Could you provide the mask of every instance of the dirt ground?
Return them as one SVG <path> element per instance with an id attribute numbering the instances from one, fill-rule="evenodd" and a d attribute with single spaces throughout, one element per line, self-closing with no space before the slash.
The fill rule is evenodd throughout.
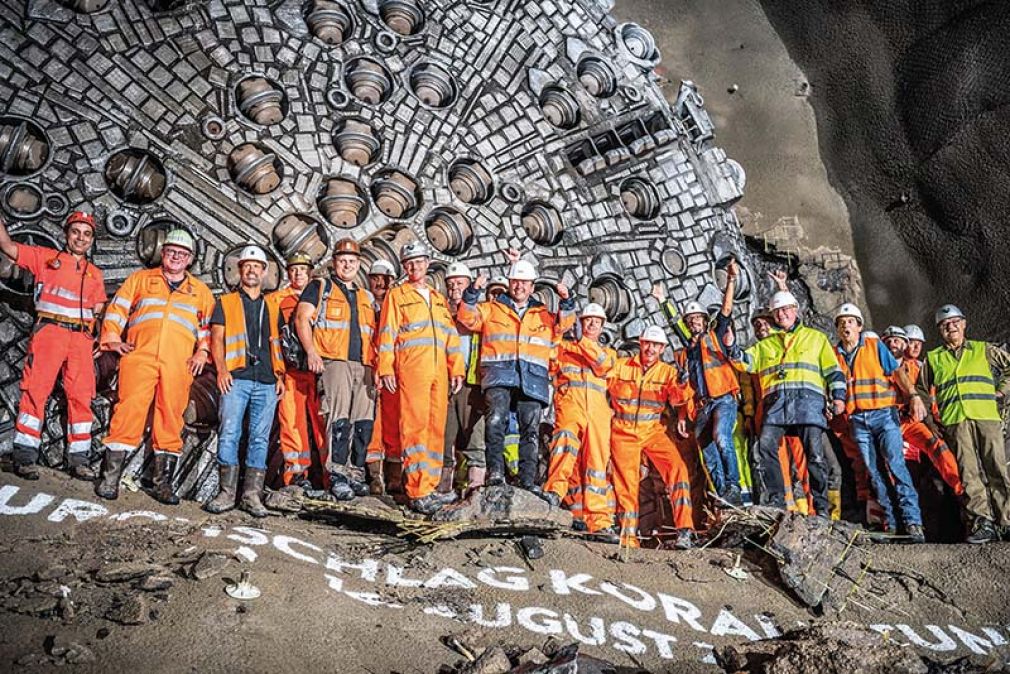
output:
<path id="1" fill-rule="evenodd" d="M 0 482 L 0 667 L 38 670 L 73 665 L 77 671 L 202 671 L 240 668 L 245 671 L 435 672 L 464 662 L 461 653 L 446 646 L 446 636 L 476 654 L 497 641 L 516 651 L 582 641 L 582 652 L 611 661 L 623 671 L 714 672 L 709 648 L 773 636 L 796 625 L 821 620 L 780 586 L 772 561 L 758 550 L 747 551 L 741 564 L 750 577 L 737 581 L 723 571 L 734 564 L 736 550 L 634 551 L 624 561 L 614 547 L 567 538 L 544 541 L 545 556 L 530 563 L 509 538 L 473 538 L 414 547 L 389 534 L 373 534 L 294 517 L 274 516 L 260 522 L 240 512 L 212 517 L 190 502 L 173 509 L 160 506 L 143 493 L 126 493 L 114 504 L 99 504 L 87 485 L 46 470 L 42 481 L 28 484 L 4 474 Z M 987 654 L 1010 637 L 1004 627 L 1010 620 L 1010 546 L 873 546 L 873 567 L 839 617 L 890 632 L 900 643 L 912 642 L 936 659 Z M 263 596 L 250 602 L 232 599 L 224 591 L 246 569 Z"/>

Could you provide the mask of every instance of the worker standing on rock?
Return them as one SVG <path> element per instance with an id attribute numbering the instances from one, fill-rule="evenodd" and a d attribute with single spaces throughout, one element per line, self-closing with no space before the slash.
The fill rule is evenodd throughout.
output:
<path id="1" fill-rule="evenodd" d="M 880 340 L 863 334 L 864 319 L 859 307 L 845 302 L 835 314 L 835 324 L 839 340 L 835 348 L 839 365 L 847 381 L 847 412 L 852 435 L 868 473 L 874 494 L 883 511 L 887 533 L 897 533 L 899 515 L 905 533 L 913 543 L 924 543 L 925 539 L 917 494 L 905 461 L 898 411 L 898 390 L 908 397 L 913 389 L 912 381 Z M 892 497 L 891 484 L 897 495 Z"/>
<path id="2" fill-rule="evenodd" d="M 239 444 L 248 410 L 248 434 L 245 471 L 240 507 L 255 517 L 264 517 L 268 514 L 262 502 L 268 444 L 278 398 L 284 395 L 285 368 L 280 346 L 278 305 L 262 296 L 262 281 L 268 265 L 266 255 L 260 247 L 251 245 L 241 251 L 238 263 L 240 282 L 239 290 L 220 297 L 211 318 L 211 346 L 220 398 L 218 450 L 219 493 L 205 508 L 212 513 L 220 513 L 234 508 L 239 474 Z"/>
<path id="3" fill-rule="evenodd" d="M 729 360 L 724 342 L 732 327 L 732 311 L 738 268 L 735 258 L 726 267 L 727 281 L 720 310 L 716 316 L 714 328 L 710 329 L 707 310 L 698 302 L 688 302 L 681 319 L 672 303 L 666 301 L 660 285 L 654 286 L 654 293 L 675 332 L 683 342 L 682 365 L 686 371 L 695 397 L 694 406 L 695 412 L 694 433 L 701 450 L 710 479 L 718 496 L 732 506 L 742 506 L 739 466 L 734 436 L 738 408 L 737 399 L 740 388 L 737 374 Z"/>
<path id="4" fill-rule="evenodd" d="M 38 464 L 46 404 L 59 373 L 63 373 L 63 386 L 67 400 L 67 460 L 72 476 L 91 481 L 96 477 L 90 465 L 91 435 L 93 417 L 91 406 L 96 390 L 93 358 L 95 317 L 99 314 L 107 299 L 102 272 L 86 259 L 94 241 L 96 225 L 92 215 L 81 211 L 69 213 L 64 228 L 66 246 L 64 251 L 14 242 L 9 235 L 4 220 L 0 216 L 0 250 L 18 266 L 33 275 L 36 320 L 28 347 L 26 361 L 20 387 L 22 392 L 15 427 L 13 446 L 13 469 L 16 475 L 28 480 L 38 480 Z"/>
<path id="5" fill-rule="evenodd" d="M 934 315 L 943 344 L 928 352 L 917 383 L 917 394 L 912 400 L 913 417 L 919 422 L 926 418 L 928 408 L 925 401 L 936 401 L 942 433 L 955 454 L 966 495 L 965 507 L 975 521 L 966 542 L 980 544 L 998 540 L 998 527 L 1010 527 L 1010 479 L 998 404 L 1010 391 L 1010 354 L 993 344 L 966 339 L 966 318 L 959 308 L 949 304 L 941 307 Z M 995 380 L 993 372 L 1001 373 Z"/>
<path id="6" fill-rule="evenodd" d="M 141 270 L 130 275 L 116 293 L 107 310 L 102 327 L 101 349 L 120 354 L 118 397 L 106 439 L 101 479 L 96 487 L 96 494 L 105 499 L 117 499 L 120 476 L 127 455 L 140 447 L 153 401 L 154 407 L 151 435 L 154 454 L 154 498 L 170 506 L 178 503 L 172 483 L 182 446 L 183 414 L 188 403 L 193 378 L 202 372 L 210 353 L 208 324 L 215 304 L 211 290 L 187 271 L 194 257 L 195 241 L 185 229 L 173 229 L 166 234 L 161 251 L 161 266 L 156 269 Z"/>
<path id="7" fill-rule="evenodd" d="M 456 319 L 461 325 L 480 335 L 480 377 L 486 405 L 487 482 L 493 486 L 505 482 L 505 438 L 508 428 L 510 411 L 516 411 L 520 436 L 519 451 L 519 487 L 541 494 L 536 484 L 539 440 L 539 424 L 542 411 L 549 403 L 549 362 L 563 335 L 575 323 L 574 302 L 565 283 L 557 283 L 557 293 L 560 299 L 558 313 L 553 313 L 532 295 L 537 274 L 531 262 L 519 259 L 517 251 L 509 251 L 514 260 L 508 274 L 509 290 L 490 302 L 477 303 L 488 280 L 482 273 L 465 293 Z"/>
<path id="8" fill-rule="evenodd" d="M 784 485 L 779 460 L 779 441 L 786 435 L 796 435 L 802 442 L 807 459 L 807 466 L 816 513 L 825 517 L 829 515 L 828 487 L 828 467 L 822 441 L 826 426 L 825 407 L 825 390 L 831 396 L 831 413 L 840 415 L 845 411 L 846 383 L 826 334 L 803 325 L 798 319 L 798 301 L 789 291 L 780 291 L 773 294 L 770 309 L 777 328 L 771 335 L 741 353 L 734 348 L 731 352 L 745 371 L 759 374 L 765 415 L 758 444 L 758 469 L 764 489 L 763 502 L 774 507 L 785 508 Z"/>
<path id="9" fill-rule="evenodd" d="M 369 492 L 373 495 L 383 495 L 388 485 L 391 492 L 402 492 L 400 456 L 389 451 L 389 447 L 396 446 L 395 440 L 387 436 L 395 436 L 397 432 L 398 409 L 395 394 L 388 392 L 376 382 L 377 394 L 375 402 L 373 433 L 366 454 L 366 470 L 369 486 Z M 373 296 L 373 306 L 377 318 L 381 313 L 381 307 L 394 279 L 394 269 L 391 263 L 384 259 L 378 259 L 371 264 L 367 275 L 370 290 Z M 378 334 L 374 338 L 377 349 Z"/>
<path id="10" fill-rule="evenodd" d="M 677 368 L 660 360 L 668 342 L 665 332 L 657 326 L 648 326 L 639 337 L 639 354 L 618 360 L 609 377 L 608 390 L 613 411 L 611 430 L 611 456 L 621 544 L 638 548 L 639 492 L 643 453 L 662 476 L 672 507 L 674 525 L 678 533 L 674 544 L 679 550 L 693 547 L 693 513 L 689 472 L 677 448 L 668 435 L 661 416 L 669 404 L 676 409 L 678 435 L 688 438 L 686 406 L 692 394 L 688 385 L 682 383 Z"/>
<path id="11" fill-rule="evenodd" d="M 283 458 L 283 470 L 282 481 L 285 486 L 294 484 L 309 488 L 313 486 L 309 479 L 309 471 L 312 464 L 311 447 L 315 446 L 320 453 L 320 463 L 325 469 L 327 456 L 324 431 L 315 373 L 308 370 L 307 362 L 303 358 L 301 362 L 286 361 L 283 380 L 284 392 L 277 406 L 279 433 L 279 443 Z M 265 296 L 268 309 L 278 316 L 287 340 L 298 340 L 293 319 L 302 292 L 309 283 L 312 266 L 312 260 L 306 253 L 297 252 L 288 256 L 286 263 L 288 285 Z M 328 474 L 324 471 L 324 488 L 329 486 Z"/>
<path id="12" fill-rule="evenodd" d="M 608 475 L 611 453 L 610 422 L 612 414 L 607 398 L 607 378 L 616 363 L 616 351 L 598 343 L 607 317 L 603 307 L 595 303 L 589 303 L 580 316 L 582 335 L 579 340 L 562 340 L 554 365 L 555 407 L 555 423 L 551 446 L 551 460 L 543 494 L 554 507 L 570 496 L 574 502 L 570 508 L 574 517 L 582 520 L 588 532 L 604 542 L 618 543 L 620 539 L 614 524 L 615 502 Z M 570 488 L 574 485 L 577 490 L 574 494 Z"/>
<path id="13" fill-rule="evenodd" d="M 467 469 L 467 489 L 471 491 L 484 485 L 486 477 L 484 402 L 480 384 L 478 365 L 480 349 L 479 335 L 466 328 L 457 319 L 455 324 L 460 340 L 460 347 L 465 367 L 465 377 L 463 387 L 451 397 L 448 411 L 442 473 L 438 490 L 443 493 L 452 492 L 457 453 L 465 458 Z M 472 272 L 464 263 L 457 262 L 450 264 L 446 272 L 447 301 L 450 311 L 455 319 L 463 302 L 463 294 L 472 283 Z"/>
<path id="14" fill-rule="evenodd" d="M 431 514 L 455 500 L 455 493 L 439 493 L 437 489 L 441 476 L 448 401 L 450 396 L 461 390 L 465 372 L 458 336 L 448 304 L 442 294 L 428 284 L 426 278 L 430 260 L 424 247 L 417 241 L 402 246 L 400 259 L 407 277 L 404 283 L 390 290 L 383 304 L 379 333 L 378 373 L 383 389 L 398 396 L 397 447 L 402 448 L 403 480 L 410 507 L 421 514 Z"/>
<path id="15" fill-rule="evenodd" d="M 343 238 L 335 244 L 332 261 L 333 275 L 309 284 L 302 293 L 296 312 L 296 330 L 306 354 L 308 369 L 319 376 L 322 390 L 321 411 L 326 423 L 330 491 L 337 500 L 345 501 L 368 494 L 364 471 L 367 448 L 371 440 L 374 420 L 374 374 L 376 317 L 370 292 L 355 283 L 360 265 L 360 247 L 353 239 Z"/>

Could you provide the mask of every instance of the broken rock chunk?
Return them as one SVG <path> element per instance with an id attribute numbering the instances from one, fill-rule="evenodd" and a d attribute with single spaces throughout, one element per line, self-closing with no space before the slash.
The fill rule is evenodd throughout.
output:
<path id="1" fill-rule="evenodd" d="M 141 595 L 120 595 L 116 600 L 114 604 L 106 614 L 106 618 L 112 621 L 125 625 L 138 625 L 147 623 L 149 620 L 149 612 L 146 599 Z"/>
<path id="2" fill-rule="evenodd" d="M 193 578 L 197 580 L 203 580 L 215 576 L 225 569 L 231 560 L 231 557 L 222 553 L 209 552 L 205 552 L 192 566 L 190 573 Z"/>
<path id="3" fill-rule="evenodd" d="M 155 573 L 158 568 L 146 563 L 130 562 L 125 563 L 111 564 L 102 567 L 95 574 L 95 580 L 99 582 L 117 583 L 131 580 Z"/>

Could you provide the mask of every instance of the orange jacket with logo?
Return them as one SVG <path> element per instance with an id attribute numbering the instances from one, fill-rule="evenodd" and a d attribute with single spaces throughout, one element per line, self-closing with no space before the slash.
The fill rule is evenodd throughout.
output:
<path id="1" fill-rule="evenodd" d="M 95 318 L 93 311 L 95 306 L 103 303 L 107 300 L 102 271 L 86 260 L 79 260 L 69 253 L 45 247 L 27 245 L 18 243 L 16 265 L 33 274 L 35 283 L 34 298 L 37 317 L 73 324 L 92 326 Z"/>
<path id="2" fill-rule="evenodd" d="M 379 376 L 396 375 L 407 391 L 411 376 L 439 376 L 444 372 L 450 377 L 465 375 L 465 366 L 457 332 L 447 302 L 440 292 L 429 286 L 430 305 L 411 284 L 403 284 L 389 290 L 383 304 L 379 330 L 377 368 Z"/>

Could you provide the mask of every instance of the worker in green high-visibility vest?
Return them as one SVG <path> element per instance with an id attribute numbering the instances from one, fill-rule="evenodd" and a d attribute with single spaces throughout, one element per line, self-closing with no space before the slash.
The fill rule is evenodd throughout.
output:
<path id="1" fill-rule="evenodd" d="M 965 339 L 966 317 L 955 305 L 945 305 L 936 312 L 936 322 L 943 344 L 929 352 L 921 370 L 916 392 L 911 402 L 914 419 L 922 421 L 927 413 L 927 401 L 936 401 L 939 414 L 939 423 L 946 441 L 953 449 L 965 488 L 966 508 L 975 521 L 966 542 L 980 544 L 998 540 L 1001 528 L 1010 528 L 1010 478 L 998 405 L 1010 392 L 1010 354 L 993 344 Z"/>

